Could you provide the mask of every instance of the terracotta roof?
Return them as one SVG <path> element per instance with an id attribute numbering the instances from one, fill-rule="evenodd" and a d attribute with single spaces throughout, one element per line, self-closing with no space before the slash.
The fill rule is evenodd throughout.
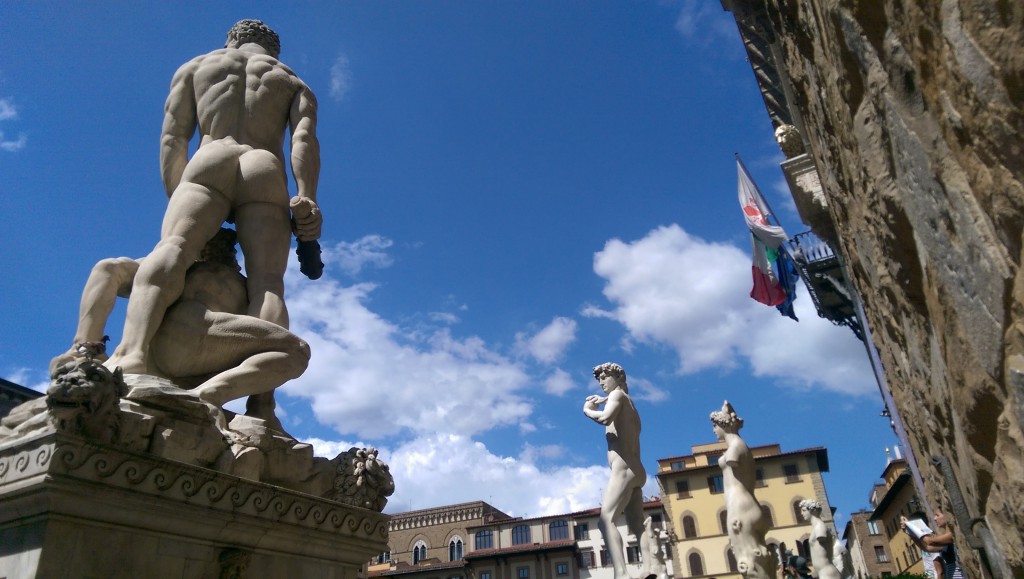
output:
<path id="1" fill-rule="evenodd" d="M 759 461 L 780 457 L 811 453 L 815 453 L 817 459 L 820 472 L 829 472 L 829 465 L 826 447 L 812 447 L 809 448 L 755 457 L 755 463 Z M 684 472 L 693 472 L 712 468 L 719 469 L 718 464 L 710 464 L 706 465 L 698 466 L 676 470 L 671 470 L 656 473 L 658 477 L 662 477 Z M 671 461 L 677 458 L 685 458 L 683 457 L 673 457 L 668 459 L 660 459 L 658 462 Z"/>
<path id="2" fill-rule="evenodd" d="M 368 571 L 367 577 L 388 576 L 438 570 L 460 568 L 465 566 L 465 560 L 450 562 L 443 562 L 439 561 L 433 562 L 422 562 L 418 564 L 412 565 L 405 563 L 389 569 L 376 571 Z"/>

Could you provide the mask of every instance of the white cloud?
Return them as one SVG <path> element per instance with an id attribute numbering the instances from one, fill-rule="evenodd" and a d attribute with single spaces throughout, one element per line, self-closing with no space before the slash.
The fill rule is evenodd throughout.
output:
<path id="1" fill-rule="evenodd" d="M 455 314 L 448 312 L 429 312 L 428 317 L 433 321 L 450 325 L 455 324 L 460 322 L 460 318 Z"/>
<path id="2" fill-rule="evenodd" d="M 17 109 L 10 98 L 0 99 L 0 121 L 12 119 L 16 119 L 18 115 Z"/>
<path id="3" fill-rule="evenodd" d="M 528 338 L 524 332 L 516 335 L 517 349 L 528 354 L 542 363 L 552 363 L 561 358 L 569 345 L 574 341 L 576 336 L 577 324 L 574 320 L 563 317 L 555 317 L 552 322 L 532 336 Z"/>
<path id="4" fill-rule="evenodd" d="M 560 368 L 556 368 L 545 380 L 544 385 L 544 389 L 546 393 L 557 396 L 563 396 L 569 391 L 575 389 L 577 385 L 570 376 L 569 374 Z"/>
<path id="5" fill-rule="evenodd" d="M 49 385 L 49 379 L 45 372 L 27 368 L 16 368 L 7 372 L 7 379 L 14 383 L 39 392 L 45 392 Z"/>
<path id="6" fill-rule="evenodd" d="M 641 378 L 629 378 L 628 381 L 630 394 L 632 398 L 653 403 L 657 403 L 665 401 L 671 397 L 668 391 L 657 387 L 648 380 Z"/>
<path id="7" fill-rule="evenodd" d="M 349 276 L 357 276 L 366 265 L 381 268 L 389 267 L 394 260 L 385 252 L 393 245 L 393 241 L 380 235 L 371 234 L 353 242 L 339 242 L 335 246 L 325 249 L 322 256 L 325 263 L 329 263 L 337 266 Z"/>
<path id="8" fill-rule="evenodd" d="M 11 152 L 16 152 L 24 148 L 27 144 L 27 136 L 23 133 L 19 134 L 18 140 L 4 140 L 4 133 L 0 130 L 0 150 Z"/>
<path id="9" fill-rule="evenodd" d="M 344 55 L 339 55 L 331 66 L 330 73 L 330 96 L 337 102 L 343 101 L 343 99 L 351 89 L 352 83 L 352 78 L 351 69 L 348 57 Z"/>
<path id="10" fill-rule="evenodd" d="M 403 443 L 390 452 L 381 451 L 381 456 L 389 465 L 396 482 L 396 492 L 389 502 L 387 512 L 394 513 L 476 500 L 486 501 L 509 514 L 517 516 L 538 516 L 571 512 L 600 506 L 602 492 L 610 474 L 606 465 L 568 466 L 561 464 L 546 465 L 546 461 L 561 459 L 564 451 L 558 447 L 525 447 L 519 457 L 498 456 L 489 451 L 484 444 L 460 435 L 439 433 L 425 436 Z M 644 489 L 645 495 L 657 494 L 656 482 L 651 478 Z"/>
<path id="11" fill-rule="evenodd" d="M 329 278 L 298 284 L 293 274 L 289 278 L 289 305 L 293 330 L 309 342 L 314 357 L 303 376 L 285 386 L 287 394 L 310 398 L 317 419 L 344 434 L 353 434 L 370 439 L 403 433 L 452 432 L 461 435 L 470 435 L 503 426 L 515 426 L 529 417 L 533 408 L 519 393 L 533 381 L 518 365 L 487 347 L 481 339 L 473 336 L 461 339 L 452 336 L 447 328 L 408 330 L 387 321 L 365 306 L 376 286 L 364 283 L 346 287 Z"/>
<path id="12" fill-rule="evenodd" d="M 723 11 L 719 5 L 705 0 L 683 0 L 679 13 L 674 24 L 675 29 L 687 40 L 703 45 L 710 45 L 727 39 L 732 42 L 736 33 L 735 22 L 730 13 Z"/>
<path id="13" fill-rule="evenodd" d="M 715 367 L 729 369 L 744 360 L 749 363 L 755 376 L 773 377 L 792 387 L 822 386 L 831 390 L 851 394 L 868 394 L 876 390 L 862 344 L 845 328 L 837 327 L 819 317 L 800 283 L 795 309 L 801 321 L 797 323 L 749 298 L 751 283 L 749 254 L 731 245 L 704 241 L 673 225 L 652 230 L 642 239 L 628 243 L 613 238 L 594 257 L 594 272 L 607 281 L 603 293 L 613 306 L 610 311 L 589 305 L 583 313 L 592 317 L 607 317 L 622 323 L 628 331 L 628 340 L 646 344 L 666 344 L 677 350 L 680 373 L 690 373 Z"/>

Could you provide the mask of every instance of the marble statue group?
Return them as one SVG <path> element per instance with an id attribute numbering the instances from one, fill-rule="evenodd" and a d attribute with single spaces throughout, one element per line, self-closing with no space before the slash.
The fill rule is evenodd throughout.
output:
<path id="1" fill-rule="evenodd" d="M 225 47 L 192 59 L 180 67 L 171 81 L 160 140 L 160 172 L 168 200 L 158 244 L 142 259 L 116 258 L 102 261 L 93 269 L 83 294 L 78 329 L 71 349 L 52 363 L 54 369 L 79 355 L 83 345 L 102 340 L 106 319 L 117 295 L 129 297 L 122 341 L 104 365 L 125 373 L 166 377 L 214 406 L 248 395 L 247 413 L 282 431 L 274 413 L 273 390 L 304 372 L 310 356 L 307 344 L 287 330 L 289 322 L 283 282 L 292 233 L 303 243 L 320 237 L 322 218 L 316 199 L 320 163 L 317 124 L 317 102 L 310 88 L 279 59 L 280 42 L 276 33 L 259 20 L 241 20 L 229 30 Z M 287 130 L 291 132 L 289 156 L 298 195 L 289 199 L 282 143 Z M 241 275 L 233 254 L 236 238 L 245 259 L 245 276 Z M 198 130 L 200 146 L 189 159 L 188 144 Z M 226 221 L 234 222 L 234 230 L 222 229 Z"/>

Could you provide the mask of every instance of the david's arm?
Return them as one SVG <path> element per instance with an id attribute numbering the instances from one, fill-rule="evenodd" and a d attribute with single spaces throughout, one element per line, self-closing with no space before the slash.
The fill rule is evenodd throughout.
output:
<path id="1" fill-rule="evenodd" d="M 196 106 L 193 84 L 193 75 L 198 61 L 191 61 L 180 68 L 173 77 L 168 97 L 165 104 L 165 112 L 160 141 L 160 164 L 161 176 L 166 192 L 169 198 L 180 182 L 188 157 L 188 144 L 194 133 L 197 125 Z"/>
<path id="2" fill-rule="evenodd" d="M 621 390 L 616 390 L 609 394 L 604 404 L 604 408 L 599 410 L 592 404 L 586 404 L 584 408 L 584 414 L 596 422 L 606 426 L 612 423 L 617 415 L 621 406 Z"/>

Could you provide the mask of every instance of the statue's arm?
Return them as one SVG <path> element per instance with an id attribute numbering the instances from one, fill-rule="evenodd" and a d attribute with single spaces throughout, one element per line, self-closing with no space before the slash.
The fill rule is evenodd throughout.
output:
<path id="1" fill-rule="evenodd" d="M 166 193 L 170 197 L 180 182 L 185 167 L 188 160 L 188 146 L 197 126 L 196 103 L 193 84 L 194 73 L 198 65 L 198 60 L 194 60 L 180 67 L 173 77 L 168 97 L 165 103 L 165 111 L 160 142 L 160 162 L 161 176 Z"/>
<path id="2" fill-rule="evenodd" d="M 118 296 L 127 298 L 131 291 L 132 284 L 141 260 L 123 257 L 105 259 L 97 263 L 93 268 L 85 285 L 80 304 L 79 321 L 74 340 L 74 345 L 101 340 L 104 334 L 104 328 Z"/>
<path id="3" fill-rule="evenodd" d="M 289 121 L 291 132 L 291 142 L 290 155 L 292 171 L 296 184 L 298 201 L 307 208 L 296 212 L 296 199 L 292 202 L 296 236 L 302 241 L 311 241 L 320 238 L 322 217 L 316 202 L 317 189 L 320 167 L 320 146 L 316 135 L 317 113 L 317 102 L 315 96 L 309 88 L 303 85 L 294 98 L 290 108 Z"/>
<path id="4" fill-rule="evenodd" d="M 589 405 L 585 405 L 584 410 L 584 414 L 596 422 L 606 426 L 612 423 L 615 419 L 621 407 L 622 392 L 619 389 L 611 393 L 605 401 L 603 410 L 594 408 Z"/>

